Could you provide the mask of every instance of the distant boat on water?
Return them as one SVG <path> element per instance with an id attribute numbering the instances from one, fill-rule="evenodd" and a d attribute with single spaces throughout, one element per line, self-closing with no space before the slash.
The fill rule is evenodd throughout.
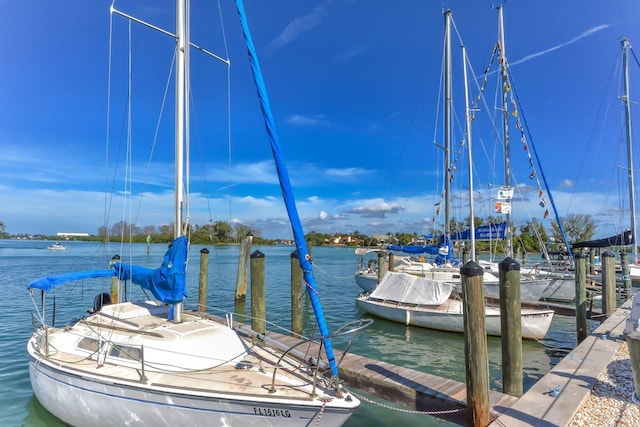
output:
<path id="1" fill-rule="evenodd" d="M 67 246 L 60 244 L 56 242 L 57 243 L 48 246 L 47 249 L 50 250 L 56 250 L 58 251 L 63 250 L 67 250 Z"/>

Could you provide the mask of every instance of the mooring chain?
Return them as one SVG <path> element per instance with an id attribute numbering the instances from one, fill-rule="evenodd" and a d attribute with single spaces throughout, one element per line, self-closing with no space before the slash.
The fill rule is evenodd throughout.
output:
<path id="1" fill-rule="evenodd" d="M 321 419 L 326 407 L 326 404 L 331 400 L 329 399 L 322 399 L 323 404 L 322 405 L 321 409 L 318 415 L 318 417 L 315 424 L 315 427 L 318 427 Z"/>
<path id="2" fill-rule="evenodd" d="M 368 403 L 376 405 L 383 408 L 393 410 L 399 412 L 410 414 L 425 415 L 438 415 L 455 413 L 460 412 L 466 410 L 466 408 L 459 408 L 446 410 L 432 411 L 425 411 L 411 410 L 400 408 L 372 400 L 364 396 L 354 392 L 350 389 L 350 393 L 357 397 L 359 399 Z"/>

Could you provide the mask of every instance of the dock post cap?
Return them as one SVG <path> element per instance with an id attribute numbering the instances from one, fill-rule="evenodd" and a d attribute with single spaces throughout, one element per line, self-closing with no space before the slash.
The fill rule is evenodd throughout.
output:
<path id="1" fill-rule="evenodd" d="M 606 251 L 604 251 L 601 255 L 601 257 L 615 257 L 615 252 L 608 250 Z"/>
<path id="2" fill-rule="evenodd" d="M 264 258 L 265 256 L 265 254 L 258 250 L 255 250 L 250 256 L 251 259 L 260 258 Z"/>
<path id="3" fill-rule="evenodd" d="M 586 258 L 589 256 L 581 251 L 580 251 L 574 254 L 574 258 L 579 258 L 577 259 Z"/>
<path id="4" fill-rule="evenodd" d="M 460 271 L 463 276 L 470 277 L 481 276 L 484 274 L 484 270 L 479 264 L 474 261 L 470 261 L 465 264 L 465 265 L 461 267 Z"/>
<path id="5" fill-rule="evenodd" d="M 507 257 L 499 263 L 499 270 L 502 271 L 519 271 L 520 269 L 520 264 L 514 259 L 510 257 Z"/>

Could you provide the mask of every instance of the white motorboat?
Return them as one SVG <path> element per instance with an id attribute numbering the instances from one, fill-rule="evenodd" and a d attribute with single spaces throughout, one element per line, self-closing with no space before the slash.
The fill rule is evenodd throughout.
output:
<path id="1" fill-rule="evenodd" d="M 58 251 L 63 250 L 67 250 L 67 246 L 57 243 L 53 244 L 52 244 L 47 247 L 48 250 L 54 250 Z"/>

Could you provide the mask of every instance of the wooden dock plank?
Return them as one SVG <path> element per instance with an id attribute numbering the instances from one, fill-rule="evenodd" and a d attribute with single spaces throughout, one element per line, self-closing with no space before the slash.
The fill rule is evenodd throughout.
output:
<path id="1" fill-rule="evenodd" d="M 437 413 L 436 417 L 461 425 L 466 425 L 466 384 L 458 381 L 440 377 L 427 373 L 354 354 L 349 353 L 344 356 L 339 367 L 340 377 L 348 388 L 355 392 L 359 390 L 390 402 L 418 411 Z M 500 404 L 491 410 L 494 419 L 519 399 L 496 391 L 490 391 L 490 401 Z M 269 336 L 289 346 L 293 346 L 299 342 L 297 338 L 276 333 L 270 331 Z M 307 345 L 301 345 L 296 349 L 313 357 L 318 354 L 318 344 L 311 343 L 309 352 Z M 224 321 L 220 317 L 201 312 L 200 315 L 211 317 Z M 342 352 L 336 350 L 336 360 L 341 360 Z"/>
<path id="2" fill-rule="evenodd" d="M 546 427 L 557 426 L 566 426 L 588 398 L 599 375 L 606 367 L 620 345 L 625 325 L 630 309 L 630 301 L 617 310 L 577 347 L 548 373 L 534 384 L 517 402 L 504 409 L 503 414 L 489 426 L 493 427 L 506 426 L 521 427 L 533 425 Z M 560 391 L 555 397 L 551 390 L 557 387 Z"/>

